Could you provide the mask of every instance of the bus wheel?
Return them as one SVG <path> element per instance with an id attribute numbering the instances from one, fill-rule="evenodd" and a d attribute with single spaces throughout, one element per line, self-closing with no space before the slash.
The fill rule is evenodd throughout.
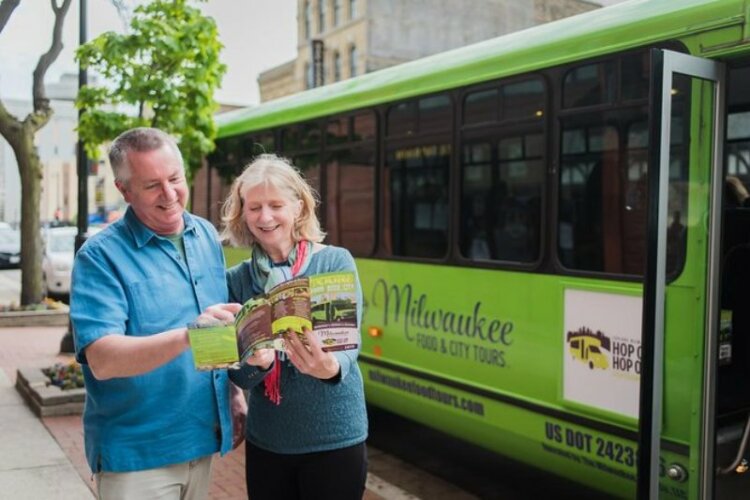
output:
<path id="1" fill-rule="evenodd" d="M 593 370 L 594 366 L 592 361 L 588 361 L 590 362 L 588 364 L 590 369 Z"/>

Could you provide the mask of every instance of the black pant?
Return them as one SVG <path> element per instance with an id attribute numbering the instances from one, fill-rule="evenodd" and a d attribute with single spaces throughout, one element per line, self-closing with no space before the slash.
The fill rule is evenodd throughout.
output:
<path id="1" fill-rule="evenodd" d="M 367 471 L 367 455 L 365 443 L 341 449 L 305 454 L 277 454 L 259 448 L 246 441 L 246 481 L 248 497 L 253 500 L 294 500 L 299 499 L 310 500 L 314 499 L 337 500 L 361 500 L 364 493 Z"/>

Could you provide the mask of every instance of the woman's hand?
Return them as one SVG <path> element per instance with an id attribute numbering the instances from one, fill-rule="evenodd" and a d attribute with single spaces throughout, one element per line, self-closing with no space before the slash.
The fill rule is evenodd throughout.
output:
<path id="1" fill-rule="evenodd" d="M 235 319 L 235 314 L 241 310 L 242 305 L 238 303 L 222 303 L 207 307 L 198 317 L 196 320 L 197 325 L 208 326 L 215 324 L 232 324 Z"/>
<path id="2" fill-rule="evenodd" d="M 245 360 L 245 363 L 252 366 L 256 366 L 265 371 L 269 369 L 275 359 L 275 349 L 258 349 L 250 356 Z"/>
<path id="3" fill-rule="evenodd" d="M 340 367 L 338 361 L 333 354 L 322 350 L 322 346 L 317 336 L 307 328 L 303 328 L 303 333 L 307 342 L 307 346 L 300 337 L 290 328 L 284 336 L 286 347 L 286 351 L 290 361 L 300 372 L 323 380 L 332 378 L 339 374 Z"/>

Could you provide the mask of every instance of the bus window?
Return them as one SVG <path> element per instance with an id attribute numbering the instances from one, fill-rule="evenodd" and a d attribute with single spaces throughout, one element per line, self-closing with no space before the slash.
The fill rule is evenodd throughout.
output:
<path id="1" fill-rule="evenodd" d="M 535 79 L 504 85 L 501 88 L 502 104 L 501 102 L 502 120 L 539 120 L 543 117 L 545 106 L 545 88 L 542 79 Z"/>
<path id="2" fill-rule="evenodd" d="M 419 133 L 424 134 L 439 131 L 444 131 L 450 129 L 452 125 L 452 110 L 451 101 L 449 97 L 445 95 L 438 95 L 420 99 L 418 103 L 419 123 Z"/>
<path id="3" fill-rule="evenodd" d="M 373 111 L 365 111 L 355 115 L 341 116 L 329 119 L 327 123 L 327 134 L 324 188 L 320 193 L 324 212 L 323 221 L 328 243 L 345 247 L 356 256 L 368 256 L 374 251 L 376 210 L 375 195 L 375 147 L 376 117 Z"/>
<path id="4" fill-rule="evenodd" d="M 416 106 L 415 102 L 411 101 L 398 104 L 389 109 L 387 115 L 386 132 L 388 136 L 408 136 L 416 133 L 417 117 Z"/>
<path id="5" fill-rule="evenodd" d="M 462 157 L 462 200 L 460 232 L 461 250 L 462 255 L 475 260 L 486 260 L 491 259 L 494 252 L 490 245 L 493 225 L 490 221 L 490 208 L 499 204 L 494 195 L 497 190 L 493 188 L 492 145 L 488 142 L 473 144 L 467 144 L 463 146 Z"/>
<path id="6" fill-rule="evenodd" d="M 300 154 L 291 156 L 292 163 L 300 170 L 306 180 L 313 188 L 317 193 L 321 193 L 320 178 L 320 155 L 313 153 L 311 154 Z"/>
<path id="7" fill-rule="evenodd" d="M 275 150 L 274 146 L 273 135 L 269 133 L 264 134 L 258 134 L 244 137 L 242 141 L 242 149 L 240 170 L 238 171 L 237 175 L 256 157 L 262 154 L 273 153 Z"/>
<path id="8" fill-rule="evenodd" d="M 277 150 L 275 143 L 274 136 L 272 132 L 264 132 L 266 133 L 261 133 L 254 136 L 256 148 L 256 152 L 259 154 L 268 153 L 275 153 Z"/>
<path id="9" fill-rule="evenodd" d="M 329 119 L 326 126 L 326 145 L 329 146 L 345 143 L 349 141 L 349 125 L 350 119 L 347 117 L 341 117 L 333 119 Z"/>
<path id="10" fill-rule="evenodd" d="M 281 147 L 285 154 L 287 154 L 291 151 L 297 150 L 301 148 L 300 132 L 300 128 L 297 126 L 289 126 L 282 129 L 281 134 Z"/>
<path id="11" fill-rule="evenodd" d="M 320 150 L 322 134 L 322 123 L 312 121 L 286 127 L 281 130 L 281 154 L 291 159 L 293 164 L 301 171 L 305 178 L 318 193 L 320 193 Z"/>
<path id="12" fill-rule="evenodd" d="M 572 269 L 603 270 L 618 273 L 624 272 L 622 262 L 621 211 L 616 210 L 616 199 L 622 180 L 619 164 L 620 152 L 619 132 L 614 126 L 570 127 L 564 125 L 562 148 L 562 160 L 559 179 L 559 223 L 558 246 L 560 259 L 564 266 Z M 636 254 L 635 265 L 643 265 L 644 246 Z M 614 243 L 608 244 L 606 232 L 615 235 Z M 627 259 L 627 263 L 632 263 L 633 259 Z M 639 238 L 641 245 L 646 241 Z M 609 251 L 605 253 L 605 245 Z"/>
<path id="13" fill-rule="evenodd" d="M 650 66 L 650 61 L 647 53 L 637 53 L 624 56 L 621 61 L 621 100 L 632 100 L 648 98 Z"/>
<path id="14" fill-rule="evenodd" d="M 464 124 L 476 119 L 476 126 L 464 130 L 461 149 L 461 181 L 459 239 L 459 250 L 464 257 L 474 260 L 502 261 L 531 264 L 539 259 L 541 250 L 541 213 L 544 179 L 545 140 L 542 127 L 545 114 L 546 88 L 541 77 L 534 78 L 499 85 L 499 90 L 483 89 L 468 93 L 464 101 Z M 502 129 L 498 130 L 499 124 L 490 123 L 489 118 L 501 121 Z M 483 112 L 479 107 L 481 103 L 489 110 Z M 494 109 L 497 105 L 497 116 Z"/>
<path id="15" fill-rule="evenodd" d="M 302 125 L 300 148 L 303 149 L 316 149 L 320 147 L 321 141 L 321 130 L 318 123 L 307 123 Z"/>
<path id="16" fill-rule="evenodd" d="M 610 61 L 600 63 L 590 64 L 572 69 L 566 74 L 563 85 L 563 106 L 567 108 L 587 106 L 612 102 L 615 96 L 614 63 Z"/>
<path id="17" fill-rule="evenodd" d="M 217 140 L 216 143 L 216 148 L 207 158 L 209 165 L 217 170 L 221 176 L 227 179 L 231 179 L 236 175 L 240 166 L 242 146 L 242 137 L 233 137 Z"/>
<path id="18" fill-rule="evenodd" d="M 353 141 L 366 141 L 375 139 L 377 131 L 375 114 L 371 112 L 367 112 L 353 116 L 353 134 L 354 132 Z"/>
<path id="19" fill-rule="evenodd" d="M 489 89 L 468 93 L 464 101 L 463 112 L 463 124 L 468 125 L 497 122 L 498 121 L 499 101 L 499 94 L 497 89 Z"/>
<path id="20" fill-rule="evenodd" d="M 439 258 L 447 255 L 449 212 L 448 200 L 449 188 L 449 165 L 451 150 L 450 142 L 405 146 L 391 149 L 387 152 L 385 173 L 386 199 L 385 233 L 386 243 L 393 255 L 410 257 Z"/>
<path id="21" fill-rule="evenodd" d="M 375 152 L 374 143 L 368 147 L 348 148 L 330 153 L 326 163 L 325 216 L 325 227 L 329 243 L 345 247 L 355 256 L 369 256 L 374 249 L 375 235 Z"/>
<path id="22" fill-rule="evenodd" d="M 558 226 L 558 257 L 564 268 L 638 276 L 644 272 L 646 244 L 645 238 L 647 187 L 648 136 L 646 106 L 625 106 L 620 109 L 601 113 L 572 114 L 562 121 L 561 162 L 559 171 Z M 687 132 L 682 125 L 690 105 L 678 96 L 687 94 L 686 89 L 690 82 L 687 77 L 677 76 L 675 82 L 671 145 L 671 158 L 668 207 L 670 216 L 667 243 L 667 274 L 674 278 L 683 267 L 686 245 L 687 207 L 687 150 L 684 136 Z"/>
<path id="23" fill-rule="evenodd" d="M 282 149 L 284 153 L 288 155 L 295 151 L 304 150 L 315 150 L 320 147 L 321 135 L 320 125 L 315 122 L 302 123 L 304 124 L 290 126 L 283 129 L 281 134 L 282 140 Z"/>
<path id="24" fill-rule="evenodd" d="M 540 250 L 542 184 L 544 180 L 544 168 L 543 161 L 544 141 L 541 133 L 530 133 L 525 135 L 503 137 L 496 141 L 465 144 L 462 153 L 462 173 L 460 245 L 462 255 L 475 260 L 492 260 L 522 262 L 533 262 L 538 259 Z"/>

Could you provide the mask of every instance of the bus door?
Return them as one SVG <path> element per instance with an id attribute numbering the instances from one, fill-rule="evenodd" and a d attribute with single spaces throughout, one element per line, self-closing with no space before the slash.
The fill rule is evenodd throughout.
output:
<path id="1" fill-rule="evenodd" d="M 648 188 L 647 259 L 643 293 L 642 364 L 639 410 L 637 486 L 638 499 L 670 497 L 670 492 L 660 489 L 660 476 L 686 481 L 690 498 L 712 498 L 714 485 L 715 419 L 715 388 L 719 316 L 719 265 L 723 171 L 723 159 L 725 68 L 722 63 L 666 50 L 654 49 L 651 54 L 651 79 Z M 668 235 L 671 229 L 670 218 L 682 216 L 670 213 L 670 197 L 678 196 L 670 186 L 670 172 L 677 154 L 673 139 L 678 133 L 688 137 L 690 186 L 701 184 L 710 187 L 704 198 L 701 189 L 687 188 L 695 201 L 688 226 L 705 233 L 705 324 L 692 327 L 703 330 L 703 338 L 696 342 L 697 358 L 704 360 L 697 376 L 681 380 L 673 376 L 665 378 L 665 373 L 673 374 L 676 363 L 690 364 L 690 360 L 673 360 L 664 346 L 675 345 L 676 337 L 687 334 L 674 327 L 665 330 Z M 689 466 L 680 466 L 664 460 L 668 453 L 663 427 L 666 418 L 672 421 L 675 412 L 664 414 L 665 404 L 673 398 L 671 393 L 685 390 L 685 384 L 704 384 L 696 408 L 683 408 L 689 419 L 684 440 L 688 442 Z M 673 110 L 690 105 L 687 123 Z"/>

